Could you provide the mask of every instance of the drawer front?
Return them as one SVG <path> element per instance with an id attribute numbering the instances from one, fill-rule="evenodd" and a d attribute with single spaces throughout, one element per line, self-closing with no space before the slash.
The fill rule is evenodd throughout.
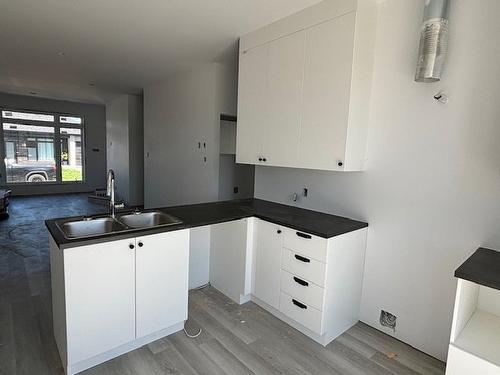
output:
<path id="1" fill-rule="evenodd" d="M 296 252 L 306 255 L 311 258 L 322 262 L 326 262 L 327 256 L 327 240 L 323 238 L 298 231 L 289 228 L 285 228 L 284 233 L 284 247 Z"/>
<path id="2" fill-rule="evenodd" d="M 280 311 L 287 316 L 312 331 L 320 335 L 324 333 L 322 327 L 322 312 L 285 293 L 281 293 L 280 304 Z"/>
<path id="3" fill-rule="evenodd" d="M 298 254 L 284 247 L 282 255 L 282 269 L 316 284 L 321 287 L 324 287 L 325 283 L 326 264 L 306 256 L 302 254 Z"/>
<path id="4" fill-rule="evenodd" d="M 295 275 L 283 270 L 281 272 L 281 291 L 323 312 L 324 289 L 309 281 L 296 275 Z"/>

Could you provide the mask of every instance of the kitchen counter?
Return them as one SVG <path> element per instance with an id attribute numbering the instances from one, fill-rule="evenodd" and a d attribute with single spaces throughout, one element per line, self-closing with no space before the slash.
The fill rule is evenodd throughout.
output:
<path id="1" fill-rule="evenodd" d="M 479 248 L 476 252 L 463 263 L 455 272 L 455 277 L 466 280 L 488 287 L 500 290 L 500 252 L 494 250 L 483 248 Z"/>
<path id="2" fill-rule="evenodd" d="M 245 218 L 253 216 L 270 222 L 288 227 L 324 238 L 329 238 L 360 229 L 368 226 L 367 223 L 347 218 L 257 199 L 239 200 L 178 206 L 157 209 L 179 218 L 183 223 L 171 226 L 137 229 L 80 239 L 66 239 L 56 224 L 57 221 L 68 221 L 81 219 L 83 217 L 52 219 L 45 222 L 49 231 L 59 248 L 66 248 L 87 245 L 119 239 L 131 238 L 140 235 L 147 235 L 226 222 Z"/>

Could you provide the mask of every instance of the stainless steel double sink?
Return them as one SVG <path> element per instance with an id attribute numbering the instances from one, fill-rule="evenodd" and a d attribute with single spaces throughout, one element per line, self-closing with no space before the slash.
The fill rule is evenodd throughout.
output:
<path id="1" fill-rule="evenodd" d="M 115 218 L 109 216 L 105 217 L 92 217 L 76 220 L 67 221 L 63 220 L 56 222 L 56 224 L 63 234 L 66 239 L 75 239 L 98 236 L 147 228 L 169 226 L 183 223 L 182 221 L 175 217 L 161 211 L 151 211 L 147 212 L 136 212 L 120 215 Z"/>

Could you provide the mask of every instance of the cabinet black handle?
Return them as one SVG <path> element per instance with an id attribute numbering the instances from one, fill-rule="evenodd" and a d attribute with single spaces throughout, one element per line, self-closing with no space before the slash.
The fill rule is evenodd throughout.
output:
<path id="1" fill-rule="evenodd" d="M 135 247 L 133 244 L 129 244 L 129 248 L 132 249 L 136 248 Z"/>
<path id="2" fill-rule="evenodd" d="M 307 306 L 294 299 L 292 299 L 293 304 L 297 306 L 302 309 L 307 309 Z"/>
<path id="3" fill-rule="evenodd" d="M 338 164 L 339 167 L 342 167 L 343 166 L 343 162 L 341 161 L 339 161 Z"/>
<path id="4" fill-rule="evenodd" d="M 260 157 L 257 159 L 262 162 L 264 160 Z"/>
<path id="5" fill-rule="evenodd" d="M 279 234 L 283 233 L 282 232 L 282 231 L 278 229 L 277 232 Z"/>
<path id="6" fill-rule="evenodd" d="M 310 263 L 310 259 L 303 257 L 299 255 L 295 255 L 295 258 L 300 261 L 307 263 Z"/>
<path id="7" fill-rule="evenodd" d="M 262 159 L 264 160 L 262 161 L 267 162 L 267 159 L 265 158 Z"/>
<path id="8" fill-rule="evenodd" d="M 302 238 L 309 239 L 313 238 L 311 237 L 313 236 L 300 232 L 296 232 L 296 235 Z"/>
<path id="9" fill-rule="evenodd" d="M 294 281 L 299 284 L 303 286 L 308 286 L 309 284 L 309 283 L 299 278 L 295 277 L 293 277 Z"/>
<path id="10" fill-rule="evenodd" d="M 139 242 L 138 245 L 139 247 L 143 247 L 143 243 L 141 242 Z"/>

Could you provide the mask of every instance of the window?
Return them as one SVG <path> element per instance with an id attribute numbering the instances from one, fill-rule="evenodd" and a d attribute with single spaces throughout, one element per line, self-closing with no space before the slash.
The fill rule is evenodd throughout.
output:
<path id="1" fill-rule="evenodd" d="M 33 113 L 22 112 L 8 111 L 2 111 L 2 117 L 8 119 L 28 120 L 37 121 L 50 122 L 54 122 L 54 115 L 39 114 Z"/>
<path id="2" fill-rule="evenodd" d="M 54 114 L 43 114 L 27 112 L 2 110 L 1 114 L 2 120 L 2 133 L 5 159 L 4 161 L 6 184 L 60 182 L 67 183 L 84 181 L 84 155 L 83 118 L 78 116 L 66 116 Z"/>
<path id="3" fill-rule="evenodd" d="M 81 129 L 77 128 L 60 128 L 61 165 L 62 173 L 62 182 L 77 181 L 82 181 L 83 176 L 82 167 L 83 153 L 82 146 Z"/>
<path id="4" fill-rule="evenodd" d="M 60 116 L 59 119 L 60 123 L 73 124 L 82 124 L 82 118 L 80 117 L 62 116 Z"/>

